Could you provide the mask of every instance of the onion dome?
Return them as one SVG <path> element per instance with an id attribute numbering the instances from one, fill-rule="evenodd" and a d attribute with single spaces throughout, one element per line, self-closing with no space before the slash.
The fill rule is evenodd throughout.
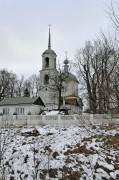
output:
<path id="1" fill-rule="evenodd" d="M 66 58 L 64 61 L 65 66 L 66 65 L 70 63 L 69 62 Z"/>

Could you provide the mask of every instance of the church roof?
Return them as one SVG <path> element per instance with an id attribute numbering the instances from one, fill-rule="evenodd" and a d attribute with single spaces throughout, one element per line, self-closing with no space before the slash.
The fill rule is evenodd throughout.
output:
<path id="1" fill-rule="evenodd" d="M 79 83 L 79 82 L 76 77 L 77 76 L 75 76 L 71 73 L 69 71 L 68 78 L 67 76 L 66 81 L 74 81 L 78 83 Z"/>
<path id="2" fill-rule="evenodd" d="M 50 28 L 50 24 L 49 26 L 49 31 L 48 44 L 48 49 L 43 52 L 43 56 L 45 54 L 52 54 L 56 55 L 56 54 L 51 48 L 51 41 Z"/>
<path id="3" fill-rule="evenodd" d="M 65 103 L 71 105 L 82 107 L 83 106 L 82 99 L 77 96 L 73 94 L 70 95 L 65 97 Z"/>
<path id="4" fill-rule="evenodd" d="M 38 105 L 45 106 L 43 102 L 40 97 L 32 97 L 34 98 L 26 97 L 15 97 L 11 98 L 6 98 L 1 101 L 0 102 L 0 106 L 10 105 L 14 105 L 27 104 L 34 104 Z"/>
<path id="5" fill-rule="evenodd" d="M 46 54 L 52 54 L 56 55 L 56 54 L 52 49 L 48 49 L 44 51 L 43 54 L 43 55 Z"/>

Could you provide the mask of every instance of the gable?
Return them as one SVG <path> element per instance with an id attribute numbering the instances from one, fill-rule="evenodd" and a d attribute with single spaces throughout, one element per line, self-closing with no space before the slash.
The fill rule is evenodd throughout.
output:
<path id="1" fill-rule="evenodd" d="M 45 108 L 45 105 L 40 97 L 39 96 L 33 104 L 38 105 L 44 106 Z"/>

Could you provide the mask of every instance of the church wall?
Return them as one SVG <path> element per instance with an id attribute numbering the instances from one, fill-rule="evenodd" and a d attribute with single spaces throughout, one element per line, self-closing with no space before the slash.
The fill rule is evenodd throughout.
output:
<path id="1" fill-rule="evenodd" d="M 52 109 L 53 105 L 58 103 L 58 99 L 56 93 L 50 90 L 41 90 L 43 91 L 39 91 L 39 95 L 42 99 L 42 100 L 47 107 L 48 109 Z"/>
<path id="2" fill-rule="evenodd" d="M 44 79 L 45 75 L 48 75 L 49 77 L 49 84 L 51 84 L 49 85 L 54 84 L 54 80 L 51 80 L 50 77 L 53 77 L 54 75 L 54 73 L 55 75 L 57 71 L 55 70 L 50 70 L 46 69 L 41 71 L 40 72 L 40 86 L 43 85 L 44 85 Z"/>
<path id="3" fill-rule="evenodd" d="M 70 81 L 66 83 L 66 91 L 62 93 L 62 95 L 67 96 L 73 94 L 77 96 L 78 96 L 78 83 L 73 81 Z"/>

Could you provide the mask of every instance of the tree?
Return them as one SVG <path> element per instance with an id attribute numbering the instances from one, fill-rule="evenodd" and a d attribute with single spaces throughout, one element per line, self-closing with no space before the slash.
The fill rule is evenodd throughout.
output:
<path id="1" fill-rule="evenodd" d="M 28 88 L 27 89 L 29 92 L 30 96 L 37 96 L 37 94 L 39 87 L 39 78 L 36 74 L 32 74 L 34 75 L 31 75 L 28 79 L 24 81 L 24 86 L 23 84 L 24 89 Z"/>
<path id="2" fill-rule="evenodd" d="M 64 86 L 63 87 L 63 82 L 65 82 L 65 81 L 69 76 L 68 70 L 67 72 L 64 71 L 63 73 L 59 67 L 59 71 L 57 71 L 57 73 L 52 77 L 49 78 L 54 81 L 53 91 L 54 90 L 58 92 L 58 109 L 60 112 L 61 106 L 61 96 L 62 90 Z"/>
<path id="3" fill-rule="evenodd" d="M 15 96 L 19 97 L 23 96 L 25 92 L 25 97 L 26 95 L 29 96 L 30 96 L 30 94 L 33 96 L 37 96 L 38 87 L 39 83 L 39 79 L 37 75 L 34 74 L 26 80 L 24 82 L 24 76 L 22 75 L 21 79 L 18 79 L 17 75 L 14 73 L 7 71 L 9 70 L 3 69 L 1 70 L 0 71 L 0 100 L 4 99 L 4 97 L 17 97 Z M 26 92 L 24 91 L 28 91 Z M 35 90 L 35 94 L 34 92 Z"/>
<path id="4" fill-rule="evenodd" d="M 30 97 L 30 94 L 27 88 L 27 86 L 24 91 L 24 97 Z"/>
<path id="5" fill-rule="evenodd" d="M 8 93 L 10 97 L 16 97 L 17 91 L 17 85 L 18 79 L 17 75 L 11 72 L 10 75 L 9 88 L 9 93 Z"/>
<path id="6" fill-rule="evenodd" d="M 22 96 L 23 94 L 23 84 L 24 79 L 23 75 L 20 81 L 17 76 L 17 75 L 13 73 L 8 71 L 9 70 L 4 69 L 2 70 L 0 70 L 0 100 L 1 100 L 5 97 L 11 97 Z"/>
<path id="7" fill-rule="evenodd" d="M 114 76 L 116 67 L 117 67 L 118 59 L 119 55 L 114 42 L 111 40 L 106 38 L 104 34 L 102 32 L 102 35 L 100 39 L 98 39 L 92 43 L 88 41 L 85 46 L 85 47 L 77 51 L 75 67 L 78 67 L 77 70 L 83 78 L 87 92 L 88 96 L 88 101 L 90 112 L 96 113 L 97 111 L 101 113 L 107 113 L 110 108 L 110 106 L 112 98 L 112 91 L 111 93 L 112 88 L 113 80 L 112 80 Z"/>
<path id="8" fill-rule="evenodd" d="M 17 81 L 17 96 L 21 97 L 22 95 L 23 97 L 23 93 L 24 87 L 23 86 L 24 80 L 24 76 L 22 75 L 21 79 Z"/>
<path id="9" fill-rule="evenodd" d="M 6 96 L 9 94 L 9 90 L 10 86 L 9 88 L 10 78 L 10 73 L 5 69 L 1 70 L 0 71 L 0 100 L 1 100 Z"/>
<path id="10" fill-rule="evenodd" d="M 111 0 L 111 4 L 108 8 L 108 12 L 107 13 L 113 24 L 116 30 L 119 31 L 119 18 L 118 11 L 119 9 L 116 7 L 118 7 L 116 1 L 114 6 L 114 4 Z"/>
<path id="11" fill-rule="evenodd" d="M 112 79 L 112 107 L 117 109 L 119 113 L 119 64 L 117 64 L 114 75 Z"/>

